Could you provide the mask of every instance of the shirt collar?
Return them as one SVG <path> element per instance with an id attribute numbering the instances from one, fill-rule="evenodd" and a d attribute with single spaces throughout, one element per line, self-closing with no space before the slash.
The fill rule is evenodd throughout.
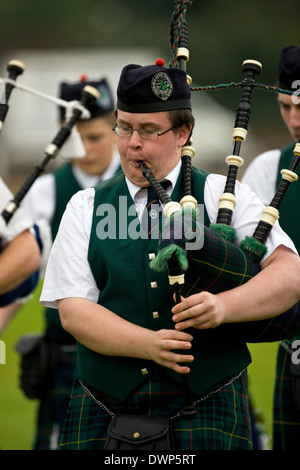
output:
<path id="1" fill-rule="evenodd" d="M 118 152 L 115 151 L 113 155 L 112 161 L 107 170 L 101 175 L 91 175 L 84 173 L 77 165 L 72 165 L 72 171 L 75 178 L 80 186 L 84 189 L 95 186 L 101 181 L 104 181 L 114 175 L 120 163 L 119 156 Z"/>

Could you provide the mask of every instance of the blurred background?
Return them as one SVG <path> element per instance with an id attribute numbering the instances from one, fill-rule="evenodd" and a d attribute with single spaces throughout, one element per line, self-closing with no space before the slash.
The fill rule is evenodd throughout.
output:
<path id="1" fill-rule="evenodd" d="M 0 13 L 0 77 L 7 77 L 6 67 L 9 60 L 18 59 L 25 63 L 26 69 L 17 81 L 44 93 L 57 97 L 59 81 L 77 81 L 83 73 L 91 80 L 106 76 L 115 89 L 122 66 L 128 63 L 149 64 L 161 56 L 168 65 L 171 57 L 169 38 L 170 22 L 174 0 L 53 0 L 49 1 L 27 0 L 1 0 Z M 242 63 L 246 58 L 262 61 L 263 69 L 256 82 L 274 86 L 279 50 L 286 45 L 300 43 L 299 24 L 300 11 L 299 0 L 264 2 L 260 0 L 244 1 L 194 0 L 187 10 L 190 58 L 186 68 L 193 81 L 191 86 L 216 85 L 221 83 L 240 82 L 243 78 Z M 34 165 L 42 160 L 44 150 L 57 131 L 57 110 L 54 104 L 17 89 L 12 92 L 9 111 L 0 136 L 0 174 L 13 191 L 19 187 Z M 6 364 L 0 364 L 0 449 L 31 449 L 37 403 L 26 399 L 18 387 L 19 361 L 13 347 L 23 332 L 42 329 L 43 319 L 33 300 L 26 304 L 23 310 L 12 322 L 3 336 L 6 346 Z M 195 163 L 207 170 L 227 174 L 226 156 L 232 153 L 232 132 L 236 111 L 241 95 L 241 88 L 206 92 L 192 92 L 193 108 L 197 123 L 194 135 L 194 145 L 196 149 Z M 241 153 L 246 163 L 239 171 L 239 178 L 249 162 L 258 154 L 267 149 L 281 147 L 289 143 L 290 138 L 280 117 L 275 95 L 255 88 L 253 95 L 248 136 Z M 250 379 L 255 405 L 262 409 L 268 432 L 271 433 L 271 413 L 276 345 L 252 345 L 251 350 L 254 361 L 250 368 Z M 47 168 L 48 172 L 63 161 L 59 156 Z"/>
<path id="2" fill-rule="evenodd" d="M 0 22 L 0 77 L 7 77 L 6 66 L 9 59 L 19 59 L 25 63 L 26 69 L 18 81 L 41 92 L 57 96 L 59 82 L 63 80 L 77 81 L 83 73 L 91 79 L 106 75 L 115 89 L 121 68 L 128 63 L 149 64 L 161 56 L 168 65 L 171 57 L 169 41 L 170 22 L 174 0 L 159 1 L 119 0 L 72 0 L 40 2 L 36 0 L 2 0 Z M 257 77 L 257 82 L 274 85 L 279 49 L 285 45 L 299 43 L 298 21 L 300 8 L 298 0 L 275 1 L 271 3 L 254 0 L 250 2 L 225 2 L 218 0 L 210 2 L 195 0 L 188 6 L 186 18 L 188 24 L 190 59 L 187 65 L 187 72 L 193 78 L 192 86 L 215 85 L 221 83 L 238 82 L 243 79 L 242 62 L 248 58 L 259 60 L 263 65 L 262 73 Z M 1 151 L 0 172 L 12 183 L 42 157 L 44 148 L 52 139 L 57 130 L 57 110 L 54 104 L 20 90 L 14 90 L 10 102 L 10 108 L 1 137 L 0 147 Z M 227 172 L 227 166 L 223 160 L 232 150 L 232 130 L 234 123 L 234 116 L 241 94 L 240 88 L 206 92 L 193 92 L 193 107 L 197 124 L 194 134 L 194 145 L 196 149 L 196 163 L 211 171 Z M 276 94 L 254 89 L 248 136 L 241 153 L 246 163 L 263 150 L 284 144 L 289 137 L 280 119 L 276 103 Z"/>

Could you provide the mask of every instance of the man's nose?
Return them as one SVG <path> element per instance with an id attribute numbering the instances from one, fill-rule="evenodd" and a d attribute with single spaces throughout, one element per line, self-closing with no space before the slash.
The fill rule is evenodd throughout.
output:
<path id="1" fill-rule="evenodd" d="M 129 137 L 130 141 L 130 145 L 132 145 L 137 146 L 142 145 L 142 139 L 137 129 L 133 129 L 132 132 L 131 136 Z"/>

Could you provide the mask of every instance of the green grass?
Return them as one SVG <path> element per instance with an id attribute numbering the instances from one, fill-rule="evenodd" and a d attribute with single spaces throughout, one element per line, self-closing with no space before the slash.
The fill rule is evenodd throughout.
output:
<path id="1" fill-rule="evenodd" d="M 42 331 L 43 327 L 43 308 L 38 302 L 41 286 L 39 286 L 35 293 L 34 298 L 25 304 L 7 327 L 0 339 L 5 342 L 6 348 L 6 364 L 0 364 L 0 449 L 5 450 L 27 450 L 32 448 L 34 433 L 36 412 L 38 404 L 38 400 L 28 400 L 19 388 L 19 356 L 14 350 L 14 346 L 19 339 L 24 333 Z"/>
<path id="2" fill-rule="evenodd" d="M 262 343 L 258 344 L 252 344 L 248 345 L 252 356 L 252 363 L 249 367 L 249 392 L 254 408 L 260 410 L 263 416 L 265 422 L 265 426 L 270 439 L 270 445 L 272 444 L 271 440 L 272 436 L 272 418 L 273 396 L 275 380 L 276 366 L 276 360 L 278 347 L 278 343 Z"/>
<path id="3" fill-rule="evenodd" d="M 14 346 L 23 333 L 43 330 L 43 308 L 38 302 L 41 286 L 39 286 L 33 299 L 23 306 L 21 310 L 8 326 L 1 338 L 6 344 L 6 364 L 0 364 L 0 449 L 5 450 L 31 450 L 34 437 L 35 423 L 38 402 L 34 400 L 27 400 L 18 386 L 19 364 L 19 357 L 14 350 Z M 267 430 L 271 437 L 272 427 L 272 410 L 273 390 L 275 375 L 275 366 L 277 347 L 277 343 L 249 345 L 253 358 L 253 362 L 249 368 L 250 392 L 255 408 L 261 409 Z"/>

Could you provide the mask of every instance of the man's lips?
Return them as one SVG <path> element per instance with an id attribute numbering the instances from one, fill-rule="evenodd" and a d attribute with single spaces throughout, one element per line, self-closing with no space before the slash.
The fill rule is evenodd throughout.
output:
<path id="1" fill-rule="evenodd" d="M 138 159 L 132 159 L 131 161 L 133 165 L 137 168 L 141 168 L 140 167 L 139 161 L 141 163 L 145 163 L 144 160 Z"/>

